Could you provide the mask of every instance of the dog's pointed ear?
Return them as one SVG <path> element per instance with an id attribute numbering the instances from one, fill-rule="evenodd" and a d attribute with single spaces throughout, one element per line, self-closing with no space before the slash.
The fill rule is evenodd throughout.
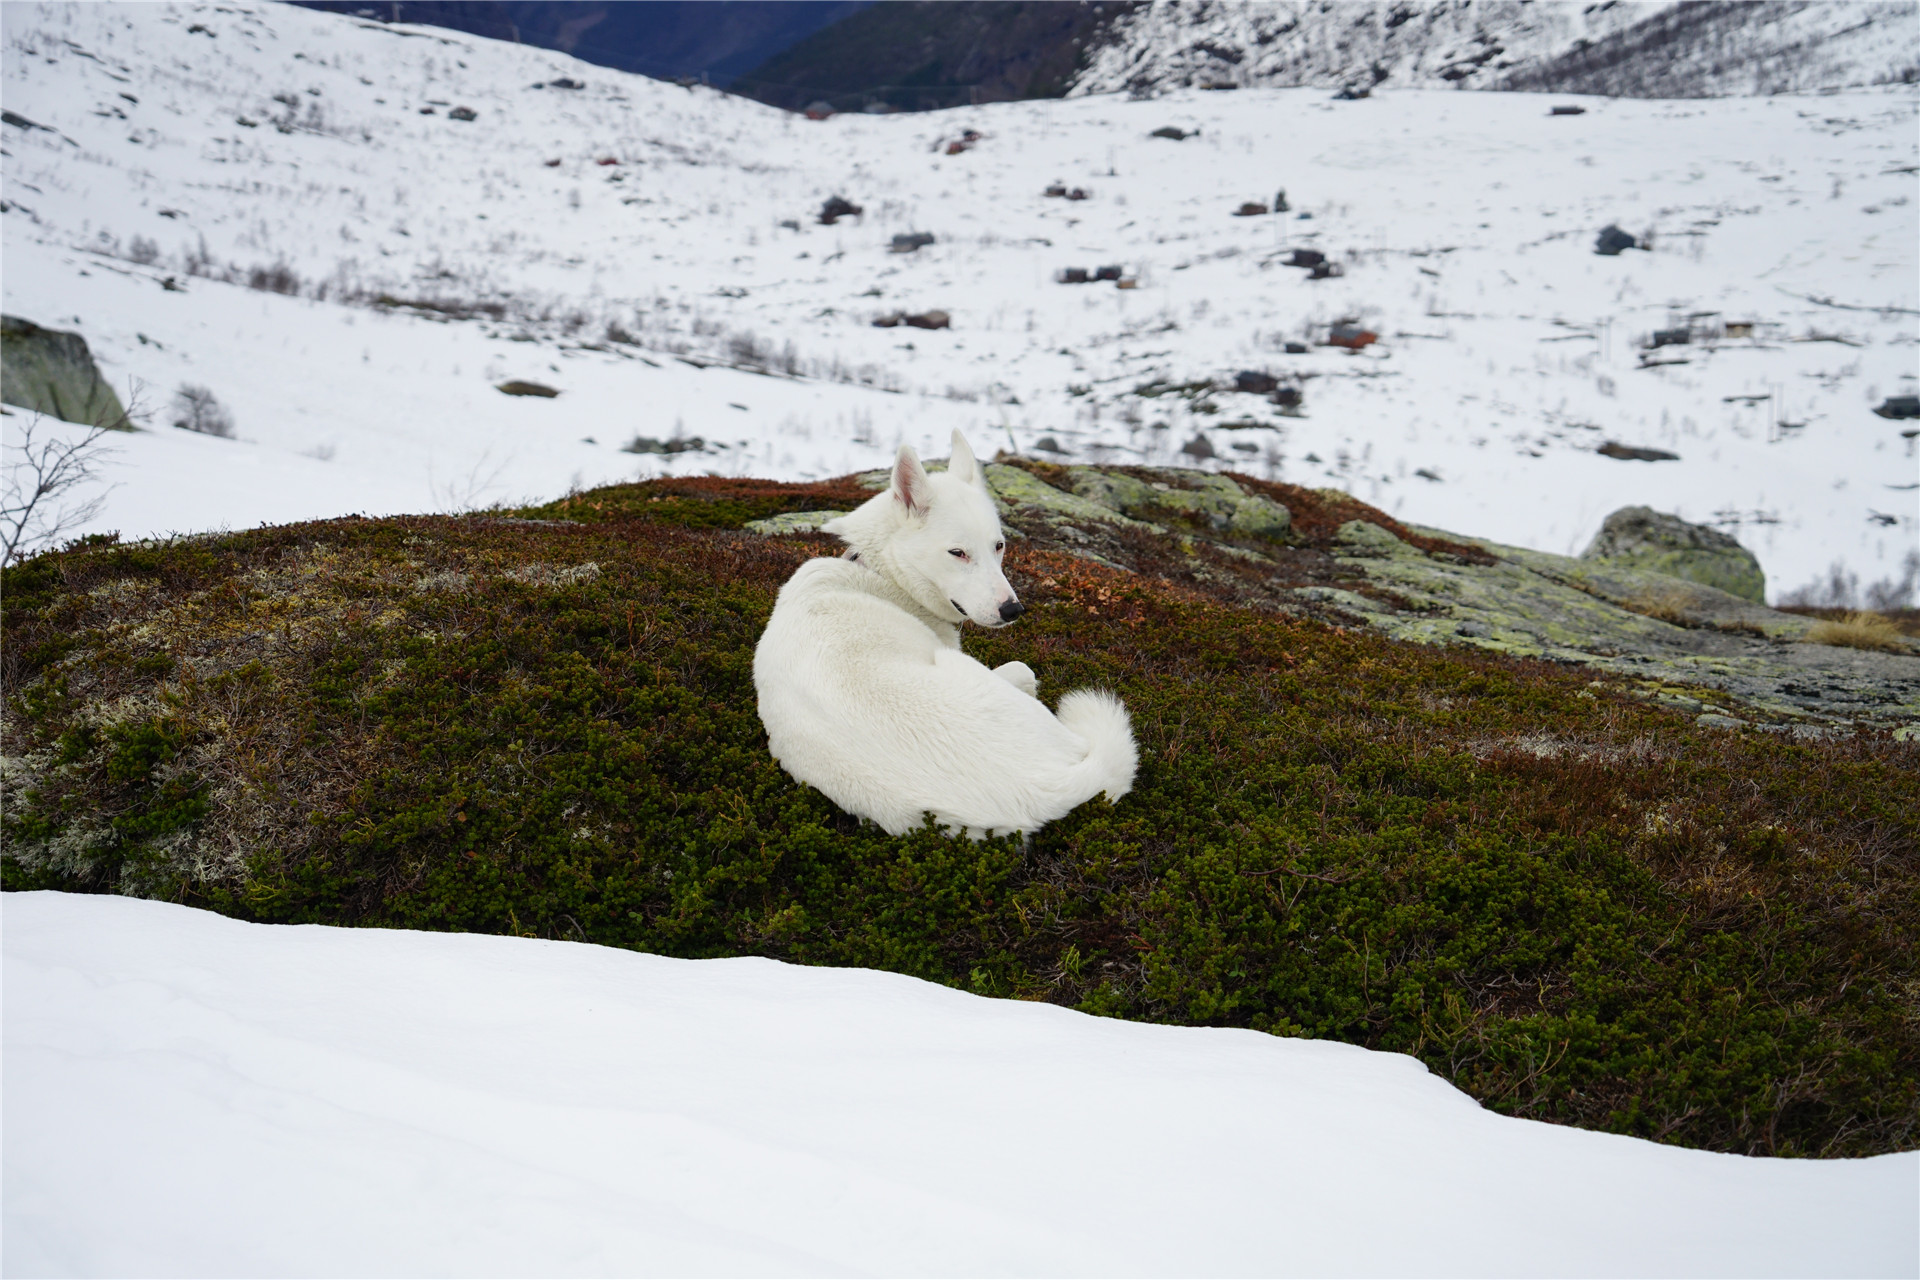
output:
<path id="1" fill-rule="evenodd" d="M 915 450 L 910 445 L 902 444 L 898 451 L 892 474 L 891 493 L 909 515 L 922 516 L 929 510 L 931 496 L 927 474 Z"/>
<path id="2" fill-rule="evenodd" d="M 955 429 L 952 434 L 952 449 L 948 469 L 948 475 L 963 483 L 979 486 L 982 479 L 982 472 L 967 442 L 959 429 Z"/>

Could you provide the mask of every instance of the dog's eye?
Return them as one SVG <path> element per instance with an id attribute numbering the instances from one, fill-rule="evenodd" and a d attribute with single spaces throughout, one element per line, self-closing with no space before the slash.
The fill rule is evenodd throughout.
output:
<path id="1" fill-rule="evenodd" d="M 951 548 L 948 554 L 965 561 L 968 557 L 966 551 L 961 548 Z"/>
<path id="2" fill-rule="evenodd" d="M 1003 551 L 1005 545 L 1004 541 L 995 542 L 994 551 L 997 553 Z"/>

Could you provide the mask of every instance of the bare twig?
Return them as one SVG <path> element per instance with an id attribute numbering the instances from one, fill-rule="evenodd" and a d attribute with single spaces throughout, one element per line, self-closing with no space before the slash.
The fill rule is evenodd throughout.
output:
<path id="1" fill-rule="evenodd" d="M 79 437 L 43 434 L 44 416 L 34 412 L 20 430 L 18 440 L 5 442 L 4 488 L 0 492 L 0 564 L 11 564 L 49 546 L 97 517 L 112 486 L 83 501 L 73 501 L 77 491 L 98 480 L 100 466 L 118 451 L 106 446 L 103 439 L 111 431 L 125 426 L 131 410 L 114 423 L 86 426 Z"/>
<path id="2" fill-rule="evenodd" d="M 1839 303 L 1831 298 L 1797 293 L 1777 285 L 1776 290 L 1787 296 L 1815 304 L 1831 308 L 1862 312 L 1910 315 L 1920 315 L 1920 310 L 1890 305 L 1872 306 Z"/>

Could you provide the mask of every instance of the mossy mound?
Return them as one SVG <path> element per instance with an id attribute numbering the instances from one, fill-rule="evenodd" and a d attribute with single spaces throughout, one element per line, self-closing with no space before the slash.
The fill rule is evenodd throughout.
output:
<path id="1" fill-rule="evenodd" d="M 1049 697 L 1084 683 L 1115 688 L 1130 704 L 1143 754 L 1137 789 L 1116 806 L 1094 800 L 1033 839 L 972 844 L 926 829 L 895 839 L 848 817 L 773 764 L 755 713 L 750 654 L 781 582 L 830 538 L 760 538 L 728 523 L 851 506 L 866 489 L 709 480 L 600 489 L 518 517 L 350 519 L 153 544 L 76 546 L 5 571 L 4 886 L 130 893 L 179 900 L 247 919 L 524 933 L 693 957 L 744 955 L 889 969 L 992 995 L 1050 1001 L 1110 1016 L 1328 1037 L 1410 1054 L 1501 1112 L 1726 1151 L 1838 1157 L 1913 1147 L 1920 1129 L 1920 749 L 1876 732 L 1818 741 L 1704 728 L 1585 670 L 1477 650 L 1409 643 L 1246 604 L 1233 553 L 1176 574 L 1181 533 L 1115 527 L 1136 573 L 1028 539 L 1013 543 L 1008 570 L 1030 608 L 1017 627 L 966 641 L 985 662 L 1028 661 Z M 1274 490 L 1297 538 L 1334 537 L 1371 509 Z M 1349 572 L 1307 542 L 1287 554 Z"/>

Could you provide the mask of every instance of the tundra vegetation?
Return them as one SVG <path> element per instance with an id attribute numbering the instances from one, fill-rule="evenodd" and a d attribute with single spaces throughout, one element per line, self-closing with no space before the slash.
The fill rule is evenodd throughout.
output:
<path id="1" fill-rule="evenodd" d="M 1168 490 L 1158 514 L 1105 528 L 1094 553 L 1039 519 L 1011 544 L 1007 569 L 1029 607 L 1018 626 L 965 641 L 983 662 L 1028 661 L 1048 697 L 1083 684 L 1110 687 L 1129 703 L 1143 755 L 1136 789 L 1116 806 L 1097 798 L 1023 843 L 953 839 L 929 827 L 892 839 L 789 779 L 769 757 L 754 706 L 751 653 L 779 586 L 802 560 L 837 549 L 821 534 L 756 535 L 746 523 L 852 506 L 869 493 L 854 477 L 813 486 L 708 478 L 605 487 L 521 512 L 324 522 L 136 544 L 92 538 L 4 570 L 4 886 L 155 896 L 252 920 L 511 933 L 698 957 L 750 955 L 896 971 L 987 995 L 1047 1001 L 1106 1016 L 1337 1039 L 1412 1055 L 1496 1111 L 1722 1152 L 1853 1157 L 1914 1147 L 1920 1132 L 1920 746 L 1874 725 L 1819 736 L 1714 727 L 1606 671 L 1491 649 L 1400 640 L 1368 626 L 1279 610 L 1254 590 L 1284 562 L 1357 578 L 1337 553 L 1359 525 L 1456 569 L 1491 555 L 1407 528 L 1345 496 L 1264 484 L 1228 516 L 1209 520 L 1204 489 Z M 1071 507 L 1067 469 L 1030 463 L 1020 474 Z"/>

